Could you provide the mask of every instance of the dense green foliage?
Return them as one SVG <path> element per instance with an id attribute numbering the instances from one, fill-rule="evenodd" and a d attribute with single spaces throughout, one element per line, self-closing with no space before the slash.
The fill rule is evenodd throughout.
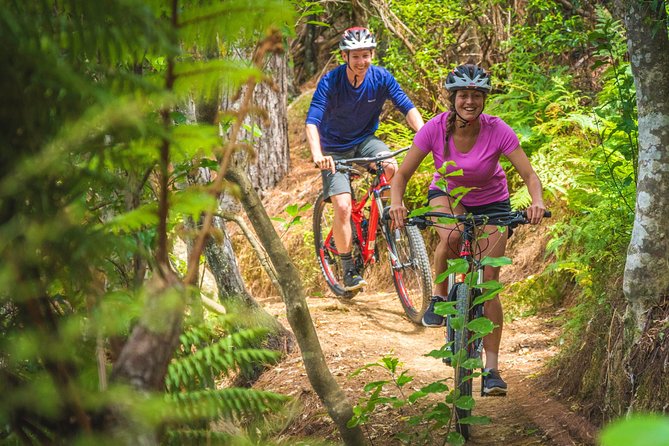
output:
<path id="1" fill-rule="evenodd" d="M 209 429 L 208 421 L 223 417 L 257 415 L 282 403 L 284 397 L 238 389 L 215 390 L 224 371 L 230 373 L 276 358 L 273 353 L 246 347 L 263 333 L 241 332 L 219 323 L 215 332 L 202 319 L 186 326 L 180 358 L 170 366 L 167 397 L 136 392 L 109 380 L 110 371 L 131 328 L 151 310 L 144 307 L 146 297 L 153 292 L 149 280 L 160 261 L 161 237 L 170 245 L 176 241 L 184 218 L 196 217 L 216 204 L 213 196 L 198 189 L 182 189 L 186 174 L 203 159 L 222 155 L 218 125 L 190 125 L 177 108 L 191 99 L 217 97 L 223 85 L 233 91 L 249 79 L 262 79 L 263 72 L 234 54 L 235 46 L 251 46 L 277 24 L 293 22 L 291 7 L 279 1 L 213 1 L 3 2 L 0 10 L 1 50 L 5 66 L 0 86 L 5 93 L 0 140 L 0 311 L 2 318 L 0 345 L 1 437 L 9 443 L 130 442 L 134 432 L 99 434 L 110 428 L 108 421 L 116 413 L 134 422 L 138 433 L 164 422 L 179 423 L 196 416 L 203 431 Z M 186 311 L 204 314 L 195 289 Z M 172 293 L 162 297 L 164 305 L 178 305 L 183 296 Z M 151 324 L 161 325 L 158 310 Z M 161 185 L 161 173 L 170 177 Z"/>

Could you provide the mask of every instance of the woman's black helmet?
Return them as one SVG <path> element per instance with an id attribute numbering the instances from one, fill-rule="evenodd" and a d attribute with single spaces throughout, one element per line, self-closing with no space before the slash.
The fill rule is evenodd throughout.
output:
<path id="1" fill-rule="evenodd" d="M 445 84 L 445 88 L 450 92 L 454 92 L 460 90 L 466 90 L 468 89 L 480 91 L 487 94 L 491 91 L 490 75 L 482 68 L 477 65 L 471 64 L 464 64 L 457 67 L 451 72 L 448 75 Z"/>

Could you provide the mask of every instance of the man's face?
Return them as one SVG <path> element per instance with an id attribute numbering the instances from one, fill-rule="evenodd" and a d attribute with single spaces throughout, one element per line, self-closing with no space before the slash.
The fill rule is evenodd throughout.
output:
<path id="1" fill-rule="evenodd" d="M 353 73 L 359 75 L 364 75 L 369 67 L 371 63 L 373 55 L 373 50 L 367 49 L 363 49 L 361 50 L 342 51 L 342 56 L 344 60 L 349 66 Z"/>

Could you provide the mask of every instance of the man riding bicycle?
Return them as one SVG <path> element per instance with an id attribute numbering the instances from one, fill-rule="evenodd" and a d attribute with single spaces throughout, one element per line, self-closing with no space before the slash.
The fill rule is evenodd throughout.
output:
<path id="1" fill-rule="evenodd" d="M 306 120 L 306 135 L 314 163 L 321 169 L 324 195 L 332 203 L 334 212 L 333 233 L 336 245 L 340 255 L 344 271 L 344 289 L 351 291 L 362 288 L 366 283 L 357 270 L 351 255 L 352 246 L 351 217 L 351 192 L 348 173 L 336 172 L 334 160 L 361 157 L 370 157 L 389 151 L 388 146 L 375 136 L 382 108 L 386 100 L 390 99 L 396 108 L 404 114 L 410 127 L 417 131 L 424 125 L 421 115 L 390 73 L 385 69 L 371 64 L 377 40 L 367 28 L 353 27 L 344 32 L 339 44 L 343 64 L 329 72 L 320 80 L 313 96 Z M 395 160 L 389 160 L 384 170 L 390 180 L 397 167 Z"/>

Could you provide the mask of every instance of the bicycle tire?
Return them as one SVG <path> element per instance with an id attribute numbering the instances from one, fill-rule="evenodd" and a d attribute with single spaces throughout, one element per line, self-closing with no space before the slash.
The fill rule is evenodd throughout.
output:
<path id="1" fill-rule="evenodd" d="M 389 222 L 382 222 L 390 256 L 391 273 L 397 294 L 406 315 L 413 323 L 421 325 L 422 318 L 430 303 L 432 292 L 432 277 L 429 259 L 425 244 L 419 229 L 414 226 L 406 226 L 398 230 L 391 231 Z"/>
<path id="2" fill-rule="evenodd" d="M 322 192 L 315 201 L 313 217 L 313 228 L 315 251 L 318 262 L 323 276 L 328 286 L 335 296 L 349 299 L 354 297 L 361 290 L 349 291 L 343 288 L 343 277 L 344 273 L 339 256 L 337 252 L 333 237 L 330 237 L 330 242 L 326 243 L 328 236 L 331 232 L 334 218 L 332 207 L 326 202 Z M 362 273 L 363 264 L 364 264 L 359 246 L 359 242 L 354 229 L 353 233 L 352 250 L 352 255 L 358 271 Z"/>
<path id="3" fill-rule="evenodd" d="M 467 352 L 466 358 L 472 358 L 471 345 L 469 342 L 470 337 L 470 333 L 466 326 L 470 320 L 470 310 L 472 291 L 470 287 L 465 284 L 459 284 L 456 294 L 456 308 L 458 315 L 464 317 L 462 329 L 453 331 L 454 339 L 453 350 L 461 358 L 458 352 L 463 351 Z M 460 397 L 465 396 L 471 397 L 473 385 L 471 376 L 472 370 L 462 367 L 460 363 L 454 363 L 455 385 L 460 392 Z M 455 414 L 455 425 L 456 429 L 465 439 L 469 439 L 470 433 L 470 426 L 467 424 L 461 424 L 459 420 L 471 416 L 471 409 L 464 409 L 456 407 Z"/>

